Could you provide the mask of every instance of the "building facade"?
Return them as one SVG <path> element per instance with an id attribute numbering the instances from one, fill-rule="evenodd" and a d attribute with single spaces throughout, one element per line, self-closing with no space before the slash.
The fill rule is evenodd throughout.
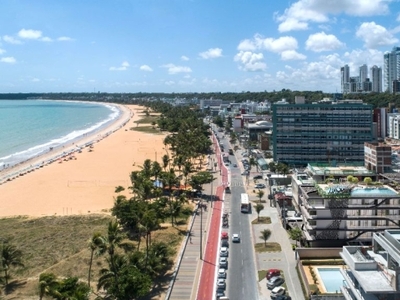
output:
<path id="1" fill-rule="evenodd" d="M 372 86 L 371 91 L 377 93 L 381 93 L 382 91 L 382 70 L 381 68 L 374 65 L 375 66 L 371 67 L 370 72 L 372 82 Z"/>
<path id="2" fill-rule="evenodd" d="M 349 93 L 350 91 L 350 69 L 348 65 L 344 65 L 346 66 L 341 67 L 341 90 L 343 94 Z"/>
<path id="3" fill-rule="evenodd" d="M 365 167 L 369 170 L 373 171 L 378 174 L 388 172 L 392 169 L 392 148 L 390 145 L 374 142 L 376 143 L 365 143 L 364 151 L 365 155 L 364 163 L 365 161 Z"/>
<path id="4" fill-rule="evenodd" d="M 384 55 L 384 91 L 386 92 L 393 93 L 393 82 L 396 80 L 400 79 L 400 47 L 394 47 L 391 52 L 385 52 Z"/>
<path id="5" fill-rule="evenodd" d="M 341 288 L 341 292 L 346 300 L 357 300 L 361 299 L 376 300 L 384 299 L 387 300 L 396 300 L 400 299 L 400 229 L 390 229 L 373 235 L 372 247 L 350 246 L 344 246 L 340 254 L 346 264 L 345 268 L 341 268 L 340 271 L 345 279 L 345 283 Z"/>
<path id="6" fill-rule="evenodd" d="M 272 106 L 273 124 L 273 131 L 272 140 L 274 161 L 286 162 L 289 165 L 306 165 L 310 162 L 328 162 L 333 164 L 338 162 L 342 162 L 346 160 L 350 162 L 363 162 L 364 158 L 364 142 L 369 142 L 373 140 L 372 121 L 372 106 L 356 100 L 342 100 L 335 102 L 328 103 L 302 104 L 275 104 Z"/>

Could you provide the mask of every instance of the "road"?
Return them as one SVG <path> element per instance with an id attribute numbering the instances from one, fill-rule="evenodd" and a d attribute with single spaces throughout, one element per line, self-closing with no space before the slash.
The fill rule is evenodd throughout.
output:
<path id="1" fill-rule="evenodd" d="M 259 299 L 259 294 L 257 282 L 254 248 L 252 238 L 250 224 L 250 214 L 242 214 L 240 211 L 240 194 L 246 192 L 240 169 L 232 166 L 235 164 L 239 167 L 239 163 L 234 156 L 230 155 L 231 164 L 229 168 L 229 174 L 228 181 L 230 182 L 231 194 L 226 194 L 224 211 L 229 212 L 229 236 L 231 237 L 233 233 L 239 233 L 241 238 L 241 243 L 234 243 L 230 242 L 230 247 L 227 284 L 227 295 L 230 300 Z M 226 152 L 229 148 L 227 139 L 220 138 L 221 142 L 225 145 Z"/>

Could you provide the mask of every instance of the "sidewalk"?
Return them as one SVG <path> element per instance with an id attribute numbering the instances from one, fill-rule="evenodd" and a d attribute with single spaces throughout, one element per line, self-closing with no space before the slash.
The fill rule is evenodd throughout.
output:
<path id="1" fill-rule="evenodd" d="M 183 299 L 181 300 L 196 299 L 197 289 L 197 284 L 193 284 L 199 282 L 202 261 L 200 259 L 200 238 L 201 226 L 203 233 L 202 237 L 203 251 L 204 254 L 204 248 L 206 244 L 207 230 L 212 210 L 207 208 L 207 211 L 203 211 L 202 215 L 198 215 L 194 214 L 193 226 L 191 232 L 191 236 L 186 238 L 186 243 L 184 247 L 182 259 L 169 299 L 174 300 Z"/>

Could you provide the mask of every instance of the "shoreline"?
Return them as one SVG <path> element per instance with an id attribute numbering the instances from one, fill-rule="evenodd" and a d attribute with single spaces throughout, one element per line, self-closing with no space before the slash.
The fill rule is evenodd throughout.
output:
<path id="1" fill-rule="evenodd" d="M 0 185 L 38 169 L 55 162 L 79 151 L 88 146 L 92 145 L 97 142 L 106 137 L 125 125 L 132 117 L 132 113 L 130 110 L 130 116 L 125 115 L 127 114 L 126 108 L 122 105 L 110 103 L 106 105 L 114 106 L 119 112 L 120 116 L 111 121 L 107 124 L 104 124 L 92 132 L 83 134 L 72 139 L 65 143 L 61 144 L 56 147 L 52 147 L 48 150 L 11 166 L 0 170 Z M 118 124 L 121 125 L 116 128 L 114 127 Z M 60 100 L 51 100 L 54 101 L 62 101 Z M 80 146 L 77 144 L 83 144 Z"/>
<path id="2" fill-rule="evenodd" d="M 157 153 L 164 154 L 163 145 L 164 134 L 152 134 L 129 130 L 134 126 L 134 122 L 142 118 L 138 113 L 144 108 L 136 105 L 127 105 L 111 104 L 117 106 L 122 114 L 111 124 L 77 140 L 72 141 L 59 149 L 55 149 L 16 166 L 6 170 L 10 179 L 0 182 L 0 217 L 22 216 L 74 215 L 96 213 L 108 213 L 113 204 L 116 196 L 115 187 L 120 185 L 124 187 L 125 191 L 121 193 L 129 197 L 130 175 L 132 171 L 137 170 L 146 158 L 157 158 Z M 3 169 L 0 173 L 0 178 L 4 178 L 7 174 Z M 160 163 L 162 154 L 158 156 Z"/>

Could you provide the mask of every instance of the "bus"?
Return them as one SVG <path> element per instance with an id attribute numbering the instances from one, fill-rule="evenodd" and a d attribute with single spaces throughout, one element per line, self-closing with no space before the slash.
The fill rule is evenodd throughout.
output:
<path id="1" fill-rule="evenodd" d="M 250 203 L 248 194 L 244 193 L 242 193 L 241 196 L 241 206 L 240 208 L 242 213 L 250 213 L 251 211 L 251 205 Z"/>

